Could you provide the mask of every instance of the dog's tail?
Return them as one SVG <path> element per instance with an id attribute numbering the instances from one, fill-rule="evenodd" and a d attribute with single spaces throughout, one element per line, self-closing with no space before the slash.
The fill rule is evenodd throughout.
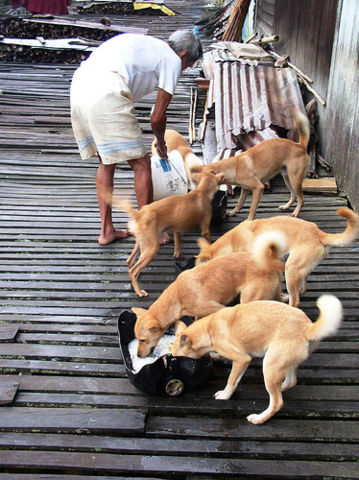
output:
<path id="1" fill-rule="evenodd" d="M 310 125 L 309 120 L 306 115 L 305 115 L 297 110 L 298 109 L 293 108 L 292 111 L 293 119 L 296 127 L 299 131 L 300 133 L 300 137 L 299 142 L 306 150 L 308 145 L 310 137 Z"/>
<path id="2" fill-rule="evenodd" d="M 285 267 L 284 263 L 281 260 L 284 254 L 286 246 L 286 238 L 284 234 L 278 231 L 268 231 L 258 236 L 254 242 L 253 247 L 253 256 L 256 263 L 263 269 L 267 271 L 278 271 L 283 272 Z"/>
<path id="3" fill-rule="evenodd" d="M 346 208 L 339 208 L 336 213 L 347 220 L 347 224 L 346 228 L 343 232 L 335 234 L 327 233 L 323 232 L 323 236 L 322 241 L 325 246 L 344 246 L 349 244 L 357 238 L 359 234 L 359 216 L 352 209 Z"/>
<path id="4" fill-rule="evenodd" d="M 120 211 L 126 211 L 131 217 L 136 219 L 137 215 L 137 211 L 133 209 L 131 202 L 129 200 L 125 199 L 116 198 L 108 189 L 102 188 L 99 193 L 99 195 L 107 204 Z"/>
<path id="5" fill-rule="evenodd" d="M 112 206 L 116 209 L 122 211 L 126 211 L 130 217 L 136 220 L 138 215 L 138 211 L 135 210 L 129 200 L 114 198 L 113 196 L 112 201 Z"/>
<path id="6" fill-rule="evenodd" d="M 341 323 L 343 316 L 342 305 L 339 299 L 332 295 L 326 294 L 319 297 L 316 303 L 320 311 L 319 317 L 313 324 L 309 326 L 306 335 L 307 339 L 310 340 L 319 341 L 325 337 L 335 334 Z"/>

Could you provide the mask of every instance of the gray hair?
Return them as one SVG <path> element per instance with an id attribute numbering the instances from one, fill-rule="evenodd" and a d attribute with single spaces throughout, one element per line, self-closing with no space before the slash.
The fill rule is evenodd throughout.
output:
<path id="1" fill-rule="evenodd" d="M 177 53 L 181 51 L 188 50 L 188 60 L 195 62 L 202 57 L 203 51 L 201 42 L 198 35 L 189 30 L 178 30 L 170 35 L 168 42 L 171 48 Z"/>

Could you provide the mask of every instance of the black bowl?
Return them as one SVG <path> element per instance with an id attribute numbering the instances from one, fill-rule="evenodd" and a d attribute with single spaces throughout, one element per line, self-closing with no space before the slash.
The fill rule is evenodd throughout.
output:
<path id="1" fill-rule="evenodd" d="M 218 190 L 215 195 L 212 202 L 212 210 L 211 225 L 218 225 L 224 223 L 226 219 L 227 201 L 227 191 Z"/>
<path id="2" fill-rule="evenodd" d="M 171 355 L 160 357 L 154 362 L 144 366 L 135 374 L 133 370 L 131 357 L 128 348 L 128 344 L 135 338 L 134 333 L 134 327 L 136 320 L 136 315 L 130 311 L 122 311 L 119 317 L 118 322 L 119 343 L 128 377 L 131 383 L 138 389 L 144 393 L 152 395 L 157 394 L 166 394 L 170 396 L 176 396 L 183 392 L 188 392 L 193 390 L 207 380 L 211 372 L 212 366 L 212 360 L 209 355 L 205 355 L 199 359 L 193 359 L 186 357 L 174 357 Z M 186 324 L 190 324 L 194 320 L 190 317 L 186 317 L 182 319 Z M 171 327 L 166 333 L 174 334 L 174 327 Z"/>
<path id="3" fill-rule="evenodd" d="M 185 270 L 194 268 L 195 266 L 195 257 L 191 257 L 186 261 L 182 262 L 178 261 L 175 261 L 175 266 L 176 276 L 177 276 Z"/>

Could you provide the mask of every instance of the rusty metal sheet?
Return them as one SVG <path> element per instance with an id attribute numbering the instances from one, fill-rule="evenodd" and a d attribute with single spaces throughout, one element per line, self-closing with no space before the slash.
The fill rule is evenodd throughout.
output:
<path id="1" fill-rule="evenodd" d="M 277 137 L 276 128 L 283 131 L 288 131 L 288 138 L 296 139 L 296 133 L 290 113 L 290 107 L 294 106 L 305 114 L 305 110 L 296 73 L 289 67 L 279 68 L 269 64 L 267 57 L 263 63 L 259 54 L 257 62 L 252 54 L 248 57 L 235 56 L 233 48 L 227 51 L 222 48 L 217 48 L 212 52 L 204 56 L 203 66 L 205 74 L 210 80 L 207 103 L 209 109 L 214 103 L 218 150 L 220 158 L 232 151 L 238 151 L 240 147 L 252 146 L 262 139 Z"/>
<path id="2" fill-rule="evenodd" d="M 283 128 L 289 131 L 293 131 L 294 127 L 290 114 L 289 107 L 293 105 L 300 111 L 305 112 L 297 78 L 295 72 L 289 68 L 277 68 L 269 66 L 262 66 L 244 65 L 237 62 L 216 62 L 214 70 L 214 96 L 216 123 L 216 127 L 218 146 L 220 150 L 234 148 L 233 136 L 237 137 L 255 131 L 262 131 L 273 126 Z"/>

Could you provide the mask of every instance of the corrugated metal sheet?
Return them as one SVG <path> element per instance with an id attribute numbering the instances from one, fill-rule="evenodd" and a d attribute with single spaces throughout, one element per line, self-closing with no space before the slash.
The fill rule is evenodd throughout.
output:
<path id="1" fill-rule="evenodd" d="M 241 148 L 245 149 L 266 138 L 277 136 L 276 129 L 289 132 L 287 137 L 296 139 L 296 133 L 290 113 L 290 107 L 294 105 L 299 111 L 305 113 L 304 106 L 296 74 L 291 68 L 278 68 L 267 64 L 260 64 L 260 60 L 255 63 L 248 64 L 246 59 L 233 60 L 233 55 L 230 51 L 226 57 L 225 52 L 221 49 L 210 56 L 205 57 L 204 69 L 210 80 L 208 106 L 215 105 L 216 131 L 218 150 L 223 157 L 226 150 L 237 150 Z"/>
<path id="2" fill-rule="evenodd" d="M 221 150 L 234 147 L 233 136 L 237 137 L 258 130 L 264 130 L 272 126 L 276 126 L 289 130 L 293 130 L 293 123 L 289 113 L 289 107 L 294 104 L 299 110 L 304 111 L 304 107 L 296 75 L 290 68 L 277 68 L 265 66 L 259 66 L 243 65 L 238 62 L 215 62 L 214 95 L 216 122 L 216 127 L 218 146 Z"/>

